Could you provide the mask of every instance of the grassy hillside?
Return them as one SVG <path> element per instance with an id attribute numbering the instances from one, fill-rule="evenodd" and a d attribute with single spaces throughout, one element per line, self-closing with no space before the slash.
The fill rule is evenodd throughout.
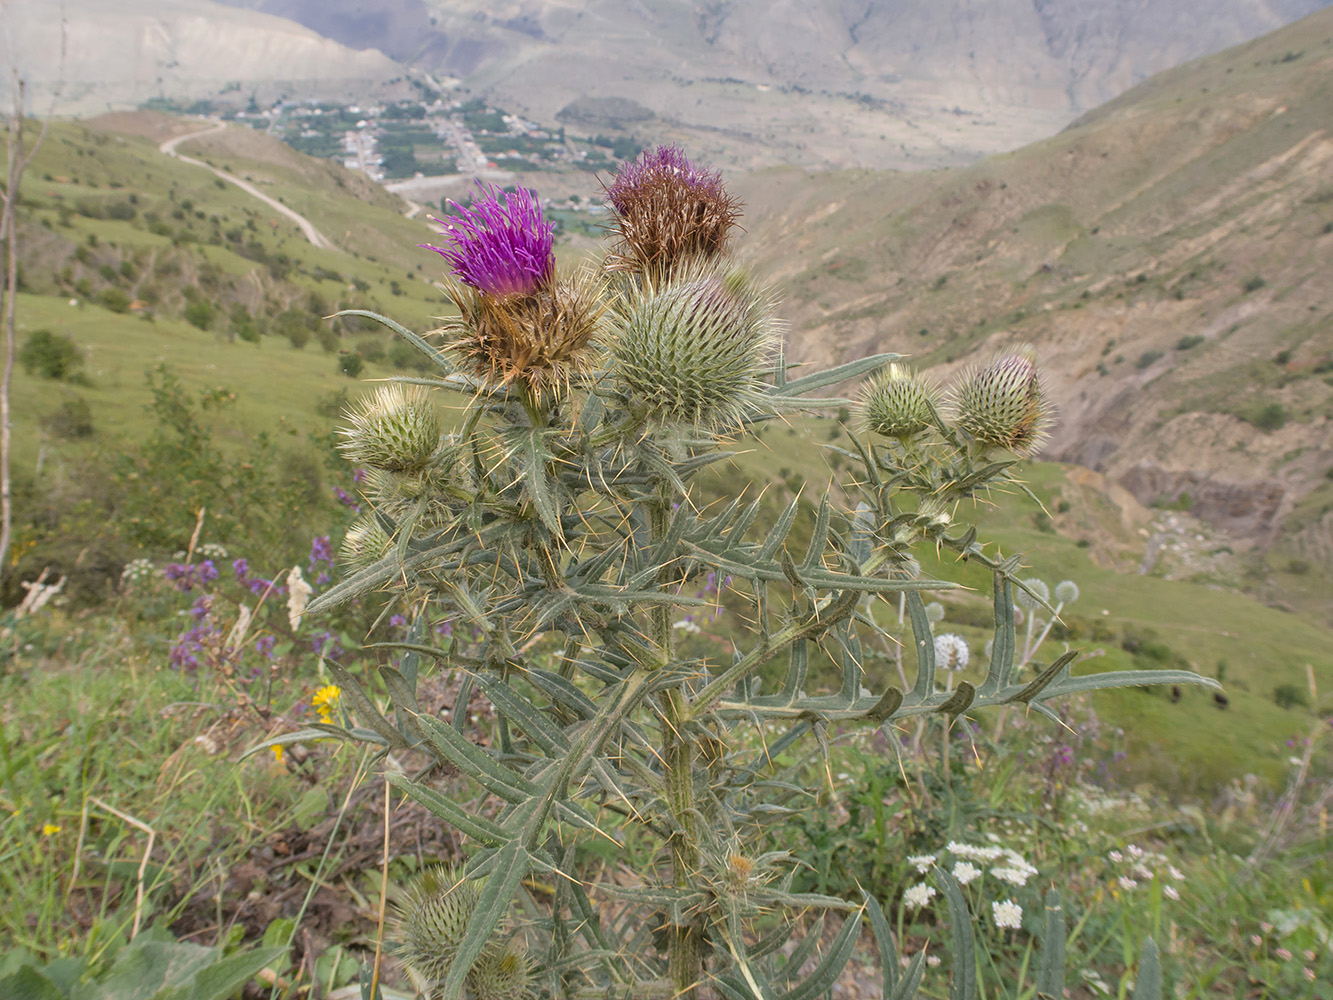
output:
<path id="1" fill-rule="evenodd" d="M 886 349 L 912 354 L 925 365 L 954 365 L 1019 340 L 1036 342 L 1063 410 L 1048 456 L 1105 472 L 1144 502 L 1180 506 L 1262 555 L 1252 586 L 1266 597 L 1326 616 L 1333 551 L 1333 301 L 1327 276 L 1333 261 L 1333 143 L 1326 131 L 1333 112 L 1333 11 L 1324 11 L 1263 39 L 1156 77 L 1050 139 L 964 169 L 924 173 L 771 171 L 745 178 L 751 240 L 759 265 L 787 291 L 794 353 L 821 361 Z"/>
<path id="2" fill-rule="evenodd" d="M 1038 659 L 1045 661 L 1068 647 L 1081 650 L 1076 672 L 1177 666 L 1222 679 L 1230 703 L 1221 706 L 1206 689 L 1183 689 L 1175 702 L 1170 690 L 1132 689 L 1100 693 L 1094 703 L 1104 722 L 1124 730 L 1130 777 L 1178 790 L 1206 793 L 1249 771 L 1274 781 L 1284 775 L 1291 749 L 1287 741 L 1304 739 L 1317 713 L 1333 709 L 1333 631 L 1316 619 L 1272 608 L 1232 589 L 1138 573 L 1144 531 L 1161 518 L 1083 468 L 1047 462 L 1025 464 L 1023 477 L 1043 506 L 1022 495 L 992 497 L 994 506 L 956 512 L 958 523 L 977 522 L 1003 555 L 1022 554 L 1031 574 L 1051 585 L 1072 578 L 1082 593 L 1066 609 Z M 807 417 L 771 423 L 707 489 L 720 494 L 733 490 L 736 479 L 766 484 L 774 509 L 799 494 L 811 501 L 806 519 L 813 521 L 813 505 L 827 489 L 840 490 L 846 474 L 839 474 L 835 420 Z M 984 673 L 982 650 L 990 635 L 990 577 L 982 567 L 959 564 L 946 554 L 945 559 L 922 558 L 925 574 L 968 584 L 971 594 L 943 596 L 945 619 L 936 629 L 961 633 L 973 648 L 974 665 L 966 677 L 978 682 Z M 1278 687 L 1299 692 L 1310 704 L 1282 707 L 1274 698 Z M 896 605 L 880 605 L 879 616 L 896 618 Z M 1308 698 L 1311 675 L 1320 694 Z"/>
<path id="3" fill-rule="evenodd" d="M 94 465 L 139 447 L 155 433 L 145 372 L 165 364 L 189 393 L 228 400 L 199 414 L 230 463 L 244 463 L 257 435 L 268 432 L 291 469 L 318 480 L 324 501 L 294 514 L 307 531 L 336 523 L 338 507 L 326 501 L 339 473 L 318 473 L 338 411 L 361 386 L 340 372 L 340 351 L 366 356 L 365 378 L 397 372 L 388 341 L 371 329 L 297 322 L 348 304 L 381 309 L 422 331 L 444 307 L 430 280 L 439 270 L 435 257 L 415 247 L 431 230 L 403 216 L 396 198 L 335 166 L 307 159 L 265 136 L 234 129 L 183 149 L 268 190 L 309 217 L 341 250 L 317 250 L 243 191 L 157 152 L 157 142 L 186 126 L 163 116 L 136 115 L 54 126 L 24 193 L 24 292 L 18 300 L 20 344 L 36 329 L 70 337 L 82 351 L 85 383 L 57 382 L 20 371 L 16 378 L 16 467 L 20 480 L 59 499 Z M 1131 749 L 1135 772 L 1175 787 L 1207 788 L 1249 769 L 1275 775 L 1286 758 L 1285 740 L 1309 724 L 1306 710 L 1277 706 L 1273 689 L 1284 684 L 1304 691 L 1307 663 L 1324 691 L 1333 685 L 1327 630 L 1236 594 L 1245 567 L 1224 553 L 1226 536 L 1170 527 L 1168 512 L 1148 510 L 1103 477 L 1077 466 L 1040 463 L 1029 474 L 1050 516 L 1022 497 L 1000 498 L 997 509 L 978 513 L 1006 553 L 1019 551 L 1048 583 L 1072 577 L 1084 592 L 1052 639 L 1086 649 L 1085 669 L 1156 665 L 1163 659 L 1217 676 L 1220 661 L 1233 702 L 1226 710 L 1194 691 L 1172 704 L 1162 692 L 1126 692 L 1101 698 L 1098 709 L 1112 722 L 1142 716 Z M 767 490 L 773 503 L 801 488 L 811 497 L 838 475 L 832 444 L 837 421 L 810 417 L 769 425 L 743 456 L 707 484 L 710 495 L 731 494 L 747 481 Z M 985 640 L 985 579 L 963 567 L 943 563 L 926 569 L 979 588 L 976 596 L 949 602 L 945 626 L 965 634 L 979 655 Z M 785 281 L 799 305 L 811 288 L 870 286 L 869 264 L 835 256 Z M 860 198 L 866 183 L 941 185 L 943 174 L 913 179 L 837 175 L 822 180 Z M 173 546 L 184 547 L 194 526 L 194 509 L 182 504 L 157 510 Z M 76 398 L 88 405 L 91 437 L 62 436 L 56 416 Z M 862 211 L 855 221 L 901 241 L 922 224 L 907 213 L 876 222 Z M 60 558 L 85 560 L 87 540 L 53 553 L 40 549 L 22 555 L 66 571 Z M 1034 235 L 1069 226 L 1066 212 L 1026 212 Z M 927 359 L 947 354 L 962 340 L 943 331 L 924 337 Z M 796 328 L 795 343 L 809 345 L 809 329 L 838 332 L 845 315 Z M 216 307 L 206 330 L 187 321 L 185 310 L 200 300 Z M 134 551 L 121 546 L 99 563 L 109 582 Z M 1221 719 L 1242 735 L 1220 750 L 1208 738 Z M 1146 534 L 1162 542 L 1152 575 L 1142 575 Z M 783 237 L 798 268 L 809 254 L 807 235 Z M 775 175 L 759 179 L 795 192 L 809 181 Z M 747 244 L 759 244 L 774 216 L 762 213 Z M 20 532 L 21 542 L 36 544 L 50 534 Z M 833 342 L 844 353 L 862 348 L 844 340 Z M 928 295 L 950 296 L 950 279 Z"/>

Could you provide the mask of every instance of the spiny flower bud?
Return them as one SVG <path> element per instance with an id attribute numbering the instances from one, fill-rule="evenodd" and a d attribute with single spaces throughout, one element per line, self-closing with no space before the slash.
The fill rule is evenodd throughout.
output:
<path id="1" fill-rule="evenodd" d="M 550 280 L 528 294 L 501 297 L 463 285 L 455 285 L 448 290 L 460 316 L 441 330 L 452 339 L 447 346 L 458 353 L 476 376 L 491 384 L 523 383 L 537 396 L 562 391 L 574 377 L 590 368 L 605 307 L 595 278 L 584 270 L 569 280 Z"/>
<path id="2" fill-rule="evenodd" d="M 467 930 L 481 893 L 482 882 L 465 879 L 458 868 L 437 866 L 426 869 L 408 885 L 404 903 L 399 907 L 398 928 L 405 962 L 411 971 L 427 984 L 436 984 L 445 977 Z"/>
<path id="3" fill-rule="evenodd" d="M 440 417 L 429 397 L 429 390 L 422 386 L 393 383 L 378 387 L 373 395 L 348 412 L 350 425 L 339 431 L 345 440 L 340 446 L 346 458 L 354 464 L 395 471 L 412 471 L 425 466 L 438 446 L 440 435 Z"/>
<path id="4" fill-rule="evenodd" d="M 447 220 L 431 219 L 442 226 L 448 241 L 447 246 L 419 245 L 441 255 L 448 261 L 455 276 L 466 285 L 491 296 L 530 295 L 546 285 L 554 275 L 553 224 L 545 221 L 534 192 L 524 188 L 503 196 L 493 185 L 487 186 L 478 183 L 483 195 L 469 208 L 450 201 L 459 214 Z"/>
<path id="5" fill-rule="evenodd" d="M 934 421 L 938 398 L 938 392 L 934 385 L 920 377 L 907 366 L 892 362 L 868 383 L 862 394 L 861 405 L 864 422 L 868 430 L 884 436 L 906 439 L 928 428 Z"/>
<path id="6" fill-rule="evenodd" d="M 634 293 L 622 317 L 612 349 L 617 369 L 632 398 L 642 404 L 653 418 L 667 422 L 713 427 L 734 424 L 762 397 L 762 381 L 776 329 L 767 297 L 738 272 L 724 273 L 695 270 L 682 281 Z"/>
<path id="7" fill-rule="evenodd" d="M 528 1000 L 532 995 L 532 965 L 526 955 L 511 944 L 500 948 L 487 948 L 473 966 L 467 978 L 467 984 L 474 1000 Z"/>
<path id="8" fill-rule="evenodd" d="M 1047 399 L 1036 365 L 1036 351 L 1029 345 L 1022 345 L 1013 352 L 1001 356 L 982 368 L 969 371 L 953 395 L 959 428 L 983 444 L 1001 447 L 1019 454 L 1030 454 L 1042 443 L 1053 417 L 1053 406 Z"/>
<path id="9" fill-rule="evenodd" d="M 393 539 L 385 529 L 377 517 L 372 514 L 359 516 L 349 528 L 344 538 L 340 552 L 340 561 L 349 567 L 353 571 L 375 563 L 390 551 L 393 546 Z"/>
<path id="10" fill-rule="evenodd" d="M 607 269 L 661 278 L 690 260 L 707 260 L 724 253 L 740 211 L 739 203 L 725 192 L 719 172 L 706 170 L 692 164 L 678 146 L 659 146 L 623 167 L 605 194 L 616 216 L 610 232 L 617 240 L 607 259 Z"/>

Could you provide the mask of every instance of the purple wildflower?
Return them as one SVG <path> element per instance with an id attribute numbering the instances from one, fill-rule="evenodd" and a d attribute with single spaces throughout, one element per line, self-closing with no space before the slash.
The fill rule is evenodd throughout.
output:
<path id="1" fill-rule="evenodd" d="M 333 552 L 329 536 L 324 535 L 313 538 L 309 558 L 308 571 L 313 572 L 319 563 L 333 564 Z"/>
<path id="2" fill-rule="evenodd" d="M 191 607 L 189 612 L 192 619 L 196 621 L 202 621 L 208 614 L 211 608 L 211 599 L 207 595 L 198 597 Z"/>
<path id="3" fill-rule="evenodd" d="M 419 245 L 442 255 L 459 281 L 492 296 L 530 295 L 546 284 L 554 275 L 553 224 L 545 221 L 534 193 L 524 187 L 504 196 L 504 205 L 500 201 L 501 193 L 492 185 L 479 185 L 484 195 L 467 208 L 450 201 L 460 215 L 446 220 L 429 217 L 444 228 L 447 246 Z"/>
<path id="4" fill-rule="evenodd" d="M 185 592 L 192 590 L 196 583 L 196 574 L 195 567 L 189 564 L 171 563 L 164 568 L 164 577 L 171 582 L 178 591 Z"/>
<path id="5" fill-rule="evenodd" d="M 237 580 L 244 585 L 247 583 L 248 569 L 248 560 L 244 558 L 239 558 L 232 562 L 232 568 Z"/>
<path id="6" fill-rule="evenodd" d="M 333 633 L 326 631 L 322 631 L 311 637 L 311 646 L 315 655 L 327 658 L 335 658 L 344 652 Z"/>
<path id="7" fill-rule="evenodd" d="M 362 483 L 367 477 L 367 470 L 364 468 L 357 468 L 353 470 L 352 479 L 353 483 L 358 484 Z"/>
<path id="8" fill-rule="evenodd" d="M 390 617 L 389 624 L 392 627 L 398 628 L 406 626 L 407 622 L 406 618 L 403 615 L 395 614 Z"/>
<path id="9" fill-rule="evenodd" d="M 668 178 L 674 187 L 689 189 L 702 198 L 726 199 L 720 171 L 710 171 L 694 166 L 679 145 L 659 145 L 655 150 L 645 151 L 633 163 L 627 164 L 619 171 L 615 180 L 607 190 L 607 198 L 617 210 L 623 214 L 630 209 L 639 191 L 658 184 Z"/>
<path id="10" fill-rule="evenodd" d="M 335 487 L 333 492 L 336 498 L 344 505 L 352 509 L 354 512 L 359 513 L 361 509 L 360 505 L 356 498 L 340 487 Z"/>
<path id="11" fill-rule="evenodd" d="M 264 635 L 257 638 L 254 643 L 254 647 L 256 652 L 271 659 L 273 658 L 273 651 L 276 641 L 274 635 Z"/>
<path id="12" fill-rule="evenodd" d="M 198 568 L 199 577 L 204 582 L 212 582 L 218 578 L 218 571 L 213 561 L 210 559 L 203 562 Z"/>
<path id="13" fill-rule="evenodd" d="M 451 620 L 447 620 L 434 628 L 436 633 L 448 636 L 452 636 L 453 632 L 453 625 Z"/>

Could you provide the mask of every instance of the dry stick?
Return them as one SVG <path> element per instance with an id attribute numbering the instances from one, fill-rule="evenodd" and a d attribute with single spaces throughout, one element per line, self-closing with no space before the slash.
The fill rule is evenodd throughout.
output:
<path id="1" fill-rule="evenodd" d="M 89 801 L 111 814 L 147 833 L 148 841 L 138 869 L 135 911 L 130 937 L 132 941 L 137 934 L 141 923 L 145 891 L 144 878 L 148 862 L 156 837 L 156 831 L 149 825 L 105 803 L 96 797 L 90 796 Z"/>
<path id="2" fill-rule="evenodd" d="M 373 998 L 377 996 L 381 967 L 387 898 L 387 894 L 390 836 L 390 785 L 386 779 L 384 787 L 385 794 L 384 813 L 384 834 L 382 876 L 374 963 L 369 995 Z"/>

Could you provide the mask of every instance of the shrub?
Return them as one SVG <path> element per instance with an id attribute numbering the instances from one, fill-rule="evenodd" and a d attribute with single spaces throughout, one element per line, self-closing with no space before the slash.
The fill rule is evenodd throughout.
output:
<path id="1" fill-rule="evenodd" d="M 26 372 L 44 378 L 65 381 L 76 379 L 83 364 L 83 354 L 68 335 L 54 333 L 47 329 L 38 329 L 27 336 L 16 357 Z"/>
<path id="2" fill-rule="evenodd" d="M 1297 684 L 1285 683 L 1275 686 L 1273 693 L 1273 701 L 1281 708 L 1288 710 L 1298 707 L 1309 707 L 1310 703 L 1307 692 Z"/>
<path id="3" fill-rule="evenodd" d="M 1289 414 L 1281 403 L 1274 402 L 1241 414 L 1243 419 L 1259 429 L 1268 432 L 1280 429 L 1284 426 L 1289 418 Z"/>
<path id="4" fill-rule="evenodd" d="M 1176 350 L 1185 351 L 1190 349 L 1205 341 L 1205 337 L 1201 335 L 1187 335 L 1180 338 L 1175 345 Z"/>
<path id="5" fill-rule="evenodd" d="M 1140 370 L 1145 369 L 1149 367 L 1163 356 L 1163 352 L 1154 350 L 1142 353 L 1135 362 L 1135 367 Z"/>
<path id="6" fill-rule="evenodd" d="M 214 306 L 208 300 L 197 298 L 185 304 L 184 317 L 188 323 L 201 330 L 207 331 L 212 323 L 216 313 Z"/>
<path id="7" fill-rule="evenodd" d="M 65 400 L 57 410 L 42 419 L 42 425 L 55 437 L 65 439 L 80 439 L 92 436 L 94 432 L 92 410 L 87 400 L 80 396 L 74 396 Z"/>
<path id="8" fill-rule="evenodd" d="M 365 362 L 358 353 L 349 351 L 341 351 L 338 358 L 338 369 L 342 374 L 352 378 L 359 376 L 363 371 Z"/>
<path id="9" fill-rule="evenodd" d="M 1248 294 L 1259 290 L 1266 286 L 1267 282 L 1262 276 L 1254 275 L 1247 279 L 1242 286 L 1245 293 Z"/>
<path id="10" fill-rule="evenodd" d="M 103 290 L 98 297 L 98 301 L 102 306 L 115 313 L 122 314 L 128 311 L 131 301 L 127 293 L 118 288 L 112 287 Z"/>

